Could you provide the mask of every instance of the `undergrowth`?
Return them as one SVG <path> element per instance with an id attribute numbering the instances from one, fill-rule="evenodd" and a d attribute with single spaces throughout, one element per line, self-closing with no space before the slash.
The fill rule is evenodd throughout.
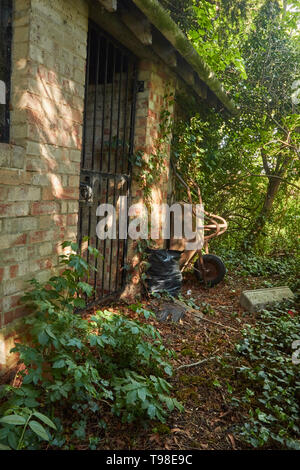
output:
<path id="1" fill-rule="evenodd" d="M 36 449 L 47 439 L 52 447 L 70 448 L 68 441 L 89 439 L 94 448 L 98 438 L 87 434 L 88 421 L 96 422 L 97 433 L 107 425 L 103 417 L 107 411 L 119 417 L 124 422 L 155 420 L 164 422 L 167 415 L 175 408 L 182 410 L 181 404 L 171 396 L 171 386 L 165 378 L 173 374 L 168 359 L 174 354 L 163 346 L 160 334 L 149 322 L 132 320 L 118 312 L 98 311 L 90 318 L 84 318 L 74 311 L 79 308 L 85 308 L 87 298 L 92 294 L 92 288 L 87 282 L 90 268 L 84 259 L 77 254 L 78 247 L 75 243 L 64 242 L 63 247 L 72 249 L 71 254 L 60 256 L 61 265 L 65 267 L 64 271 L 43 284 L 32 279 L 30 288 L 23 300 L 33 310 L 33 315 L 27 318 L 28 333 L 26 339 L 15 347 L 12 351 L 19 354 L 24 370 L 19 373 L 22 378 L 21 387 L 3 386 L 2 397 L 6 398 L 1 410 L 4 416 L 0 425 L 0 444 L 15 449 L 23 448 Z M 24 432 L 24 419 L 37 413 L 41 410 L 48 418 L 48 428 L 37 434 L 29 423 Z M 148 319 L 155 314 L 138 306 L 131 307 L 141 317 Z M 66 419 L 71 420 L 71 431 L 64 428 Z M 95 249 L 88 248 L 94 256 L 99 255 Z"/>
<path id="2" fill-rule="evenodd" d="M 255 327 L 248 325 L 243 331 L 243 338 L 236 348 L 235 354 L 231 359 L 231 365 L 227 365 L 230 375 L 235 375 L 233 398 L 233 404 L 241 409 L 244 415 L 244 423 L 237 431 L 242 440 L 256 448 L 272 446 L 300 450 L 300 363 L 299 359 L 300 341 L 300 318 L 297 314 L 295 304 L 287 301 L 260 312 Z"/>
<path id="3" fill-rule="evenodd" d="M 300 282 L 298 278 L 298 274 L 300 270 L 300 258 L 296 256 L 292 255 L 273 257 L 264 257 L 251 252 L 245 252 L 234 250 L 219 248 L 217 253 L 225 263 L 228 270 L 236 272 L 242 276 L 264 277 L 267 276 L 277 278 L 279 282 L 284 282 L 285 284 L 290 286 L 293 291 L 300 289 Z"/>

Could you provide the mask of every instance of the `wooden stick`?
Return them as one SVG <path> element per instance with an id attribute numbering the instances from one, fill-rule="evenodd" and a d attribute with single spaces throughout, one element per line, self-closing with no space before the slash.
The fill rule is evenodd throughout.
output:
<path id="1" fill-rule="evenodd" d="M 215 322 L 211 320 L 209 320 L 206 318 L 202 316 L 195 314 L 196 317 L 204 321 L 214 324 L 223 328 L 226 328 L 236 332 L 240 331 L 236 329 L 226 325 L 220 324 L 222 323 Z"/>
<path id="2" fill-rule="evenodd" d="M 212 357 L 204 359 L 195 363 L 187 364 L 182 365 L 176 368 L 175 370 L 179 370 L 179 369 L 191 367 L 196 366 L 211 360 L 214 359 L 216 359 L 216 356 L 212 356 Z"/>

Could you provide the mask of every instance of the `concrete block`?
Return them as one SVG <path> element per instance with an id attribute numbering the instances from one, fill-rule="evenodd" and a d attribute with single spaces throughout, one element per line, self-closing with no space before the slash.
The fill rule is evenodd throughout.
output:
<path id="1" fill-rule="evenodd" d="M 240 303 L 243 308 L 250 312 L 258 311 L 264 308 L 269 304 L 281 301 L 285 299 L 293 299 L 294 295 L 288 286 L 280 286 L 282 287 L 269 288 L 253 290 L 245 291 L 241 293 L 240 299 Z"/>

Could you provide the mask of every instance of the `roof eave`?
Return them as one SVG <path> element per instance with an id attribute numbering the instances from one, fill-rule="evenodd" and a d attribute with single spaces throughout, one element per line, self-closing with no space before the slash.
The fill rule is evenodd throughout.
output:
<path id="1" fill-rule="evenodd" d="M 181 55 L 192 67 L 202 81 L 205 82 L 210 89 L 231 114 L 238 114 L 238 109 L 236 105 L 226 92 L 222 84 L 217 78 L 215 74 L 200 56 L 194 48 L 192 44 L 172 19 L 167 11 L 159 4 L 157 0 L 132 0 L 137 7 L 142 11 L 149 20 L 164 36 Z"/>

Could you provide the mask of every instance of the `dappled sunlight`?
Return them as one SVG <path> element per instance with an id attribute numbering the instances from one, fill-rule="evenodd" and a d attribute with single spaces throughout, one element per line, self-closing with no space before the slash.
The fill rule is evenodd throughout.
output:
<path id="1" fill-rule="evenodd" d="M 60 180 L 57 175 L 56 175 L 52 173 L 48 173 L 48 177 L 51 183 L 52 188 L 52 192 L 55 197 L 60 199 L 63 195 L 63 188 Z"/>
<path id="2" fill-rule="evenodd" d="M 26 68 L 27 64 L 27 60 L 24 58 L 20 59 L 16 62 L 16 67 L 18 70 L 22 70 Z"/>
<path id="3" fill-rule="evenodd" d="M 77 231 L 62 222 L 61 209 L 58 205 L 53 213 L 54 206 L 49 205 L 51 213 L 47 212 L 47 202 L 58 200 L 63 201 L 78 200 L 79 182 L 77 189 L 75 176 L 79 177 L 79 162 L 71 160 L 70 153 L 81 149 L 81 139 L 82 133 L 81 129 L 83 117 L 82 111 L 84 98 L 80 98 L 78 88 L 82 85 L 77 85 L 70 80 L 59 77 L 56 72 L 41 65 L 37 67 L 29 67 L 31 74 L 35 70 L 34 81 L 30 78 L 28 90 L 21 92 L 20 87 L 17 91 L 19 98 L 17 104 L 17 109 L 25 112 L 28 120 L 28 139 L 32 142 L 38 142 L 39 152 L 35 150 L 32 159 L 29 149 L 28 160 L 29 168 L 36 174 L 40 175 L 45 207 L 45 213 L 57 227 L 57 242 L 66 238 L 70 239 L 77 238 Z M 17 66 L 19 70 L 25 69 L 28 65 L 26 58 L 18 60 Z M 75 105 L 73 99 L 76 95 L 77 103 L 82 99 L 82 105 Z M 61 252 L 60 244 L 57 243 L 56 254 Z M 74 179 L 70 185 L 70 178 Z"/>
<path id="4" fill-rule="evenodd" d="M 58 164 L 56 160 L 54 155 L 51 154 L 51 150 L 50 149 L 48 150 L 44 144 L 40 144 L 40 148 L 41 154 L 46 161 L 48 168 L 50 171 L 54 171 L 57 168 Z M 49 175 L 49 179 L 51 182 L 51 174 L 47 174 Z"/>
<path id="5" fill-rule="evenodd" d="M 82 256 L 87 252 L 89 244 L 88 245 L 88 240 L 84 240 L 86 241 L 82 241 L 80 249 L 81 250 L 81 254 Z"/>

